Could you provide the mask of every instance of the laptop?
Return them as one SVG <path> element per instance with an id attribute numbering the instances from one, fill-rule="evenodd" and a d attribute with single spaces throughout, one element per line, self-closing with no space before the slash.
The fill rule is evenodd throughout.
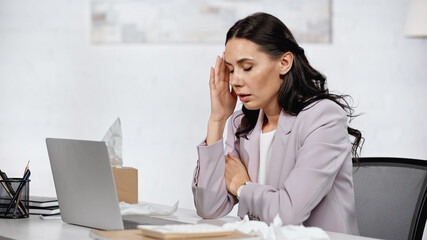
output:
<path id="1" fill-rule="evenodd" d="M 178 224 L 185 224 L 182 222 L 141 215 L 121 215 L 119 205 L 114 179 L 108 153 L 107 147 L 105 142 L 66 139 L 47 138 L 46 141 L 49 158 L 62 219 L 65 222 L 72 224 L 105 230 L 113 230 L 130 229 L 135 228 L 139 225 L 155 225 Z"/>

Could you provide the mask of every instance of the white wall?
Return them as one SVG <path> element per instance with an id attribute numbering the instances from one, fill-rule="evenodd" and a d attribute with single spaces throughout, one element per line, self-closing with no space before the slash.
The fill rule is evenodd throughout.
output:
<path id="1" fill-rule="evenodd" d="M 91 45 L 89 37 L 90 27 L 90 16 L 89 1 L 53 0 L 0 0 L 0 168 L 11 176 L 21 176 L 28 159 L 32 170 L 31 195 L 55 195 L 44 138 L 49 137 L 59 137 L 98 140 L 102 137 L 118 115 L 122 121 L 124 140 L 124 164 L 138 168 L 140 176 L 140 200 L 171 204 L 180 199 L 181 207 L 193 208 L 190 184 L 197 157 L 195 147 L 205 136 L 209 110 L 208 69 L 214 64 L 215 56 L 223 52 L 223 45 L 191 44 L 169 44 Z M 397 156 L 427 159 L 427 127 L 425 123 L 427 104 L 427 39 L 407 39 L 402 35 L 407 6 L 407 0 L 366 0 L 360 1 L 340 0 L 333 2 L 333 42 L 329 44 L 302 44 L 313 65 L 328 76 L 330 89 L 353 95 L 358 113 L 365 113 L 354 121 L 354 126 L 362 130 L 366 138 L 363 156 Z"/>

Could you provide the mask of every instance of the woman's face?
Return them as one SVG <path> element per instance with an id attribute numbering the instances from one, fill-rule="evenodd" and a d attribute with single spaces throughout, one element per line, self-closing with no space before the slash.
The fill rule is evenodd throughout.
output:
<path id="1" fill-rule="evenodd" d="M 262 109 L 265 111 L 269 109 L 271 110 L 275 110 L 279 107 L 278 102 L 278 92 L 283 80 L 280 77 L 283 66 L 281 59 L 273 60 L 265 53 L 259 50 L 259 46 L 253 42 L 246 39 L 236 38 L 232 38 L 227 42 L 224 55 L 225 62 L 230 72 L 230 84 L 240 100 L 248 110 L 253 110 Z"/>

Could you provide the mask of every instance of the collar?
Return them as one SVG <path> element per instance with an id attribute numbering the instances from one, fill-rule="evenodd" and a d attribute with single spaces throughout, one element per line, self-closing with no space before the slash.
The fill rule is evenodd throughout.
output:
<path id="1" fill-rule="evenodd" d="M 294 124 L 296 117 L 287 113 L 282 110 L 279 117 L 276 131 L 280 131 L 286 135 L 290 133 Z M 262 131 L 263 122 L 264 118 L 264 113 L 262 109 L 260 109 L 260 110 L 256 125 L 252 131 L 247 135 L 248 140 L 254 139 L 252 138 L 258 139 L 260 134 Z"/>

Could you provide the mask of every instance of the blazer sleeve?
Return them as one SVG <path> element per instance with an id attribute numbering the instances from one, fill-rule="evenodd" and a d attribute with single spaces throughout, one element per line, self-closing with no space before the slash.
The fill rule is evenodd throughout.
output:
<path id="1" fill-rule="evenodd" d="M 236 146 L 234 133 L 236 129 L 233 123 L 235 118 L 235 113 L 228 119 L 228 128 L 227 139 L 225 143 L 225 148 L 223 145 L 223 139 L 207 147 L 205 141 L 197 146 L 198 158 L 197 165 L 194 174 L 192 185 L 193 198 L 197 213 L 200 217 L 207 218 L 216 218 L 225 216 L 232 210 L 237 201 L 236 197 L 229 193 L 226 188 L 224 175 L 225 171 L 225 153 L 231 153 L 235 156 L 239 156 L 235 146 Z"/>
<path id="2" fill-rule="evenodd" d="M 349 137 L 347 131 L 347 117 L 345 112 L 335 103 L 328 101 L 326 103 L 320 102 L 308 110 L 300 112 L 292 130 L 295 137 L 299 143 L 300 147 L 296 151 L 296 156 L 295 165 L 288 176 L 277 188 L 272 186 L 262 185 L 255 183 L 246 185 L 240 193 L 240 199 L 238 215 L 242 217 L 247 214 L 251 215 L 268 223 L 272 222 L 275 216 L 279 215 L 282 220 L 284 225 L 289 224 L 301 224 L 309 218 L 311 212 L 320 202 L 331 189 L 338 172 L 345 161 L 351 161 Z M 270 159 L 270 161 L 283 161 L 285 165 L 287 161 L 295 161 L 292 159 L 285 159 L 283 155 L 275 159 Z"/>

